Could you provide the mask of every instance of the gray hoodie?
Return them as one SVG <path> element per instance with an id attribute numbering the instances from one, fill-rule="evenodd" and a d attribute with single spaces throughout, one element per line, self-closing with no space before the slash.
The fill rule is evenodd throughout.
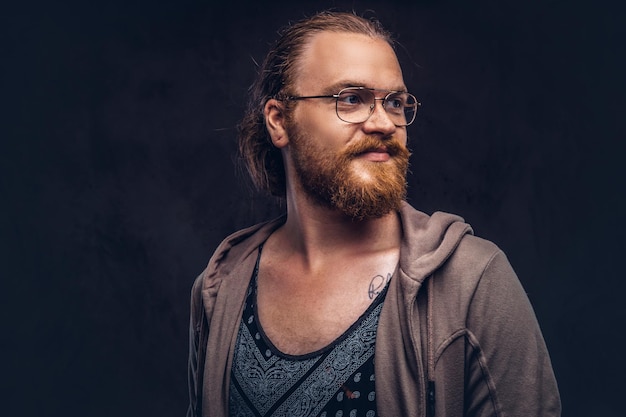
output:
<path id="1" fill-rule="evenodd" d="M 560 416 L 561 408 L 558 390 L 545 344 L 529 300 L 503 252 L 491 242 L 473 236 L 470 226 L 457 216 L 439 212 L 429 216 L 414 209 L 405 203 L 400 211 L 403 233 L 399 267 L 390 284 L 378 326 L 375 356 L 377 414 L 382 417 L 429 416 L 446 417 L 479 416 L 523 417 Z M 228 391 L 233 353 L 247 289 L 255 264 L 259 246 L 283 221 L 285 217 L 242 230 L 226 238 L 216 250 L 207 267 L 194 283 L 191 299 L 189 372 L 190 405 L 187 416 L 228 417 Z"/>

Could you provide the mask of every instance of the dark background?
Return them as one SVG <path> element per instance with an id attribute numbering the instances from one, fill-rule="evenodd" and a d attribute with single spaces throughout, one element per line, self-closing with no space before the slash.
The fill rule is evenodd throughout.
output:
<path id="1" fill-rule="evenodd" d="M 233 231 L 282 212 L 274 202 L 252 192 L 235 165 L 235 130 L 255 69 L 281 25 L 330 6 L 376 16 L 397 35 L 407 85 L 424 104 L 409 134 L 413 151 L 409 201 L 427 214 L 439 209 L 463 215 L 478 235 L 494 241 L 506 251 L 533 303 L 547 342 L 561 390 L 565 416 L 624 416 L 623 395 L 626 387 L 624 274 L 625 84 L 625 14 L 617 1 L 409 1 L 225 2 L 189 1 L 23 2 L 0 10 L 2 31 L 0 177 L 0 257 L 2 325 L 1 414 L 7 416 L 183 416 L 187 403 L 186 373 L 188 301 L 191 284 L 220 240 Z"/>

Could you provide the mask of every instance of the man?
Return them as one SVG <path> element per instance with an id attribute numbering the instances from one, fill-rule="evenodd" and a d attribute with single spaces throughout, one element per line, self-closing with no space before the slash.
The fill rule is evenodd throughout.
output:
<path id="1" fill-rule="evenodd" d="M 404 202 L 408 164 L 407 131 L 420 105 L 407 91 L 391 38 L 379 23 L 347 13 L 323 12 L 286 28 L 266 58 L 253 89 L 249 109 L 240 127 L 240 152 L 256 185 L 286 200 L 287 214 L 279 219 L 239 231 L 222 242 L 192 289 L 189 368 L 191 404 L 188 415 L 221 416 L 553 416 L 561 415 L 559 395 L 546 348 L 529 301 L 503 253 L 494 244 L 472 236 L 471 228 L 456 216 L 439 212 L 427 217 Z"/>

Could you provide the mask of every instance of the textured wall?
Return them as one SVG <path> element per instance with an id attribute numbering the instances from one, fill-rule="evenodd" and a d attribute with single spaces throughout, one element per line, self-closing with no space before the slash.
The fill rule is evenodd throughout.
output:
<path id="1" fill-rule="evenodd" d="M 545 334 L 562 392 L 566 416 L 622 416 L 624 362 L 623 241 L 625 127 L 624 11 L 603 1 L 400 1 L 230 2 L 216 6 L 210 2 L 161 0 L 150 2 L 39 2 L 5 8 L 2 17 L 2 136 L 0 140 L 0 236 L 2 332 L 2 414 L 9 416 L 174 416 L 185 411 L 188 298 L 193 279 L 203 268 L 216 244 L 231 231 L 282 212 L 275 203 L 251 192 L 234 164 L 234 130 L 258 61 L 281 25 L 328 6 L 370 11 L 398 36 L 407 85 L 424 104 L 409 134 L 413 151 L 409 201 L 424 212 L 442 210 L 462 214 L 478 235 L 494 241 L 505 250 L 529 294 Z"/>

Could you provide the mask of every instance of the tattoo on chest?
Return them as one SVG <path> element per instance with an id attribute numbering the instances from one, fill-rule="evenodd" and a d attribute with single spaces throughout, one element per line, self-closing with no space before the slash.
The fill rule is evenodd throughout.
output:
<path id="1" fill-rule="evenodd" d="M 386 278 L 382 275 L 377 275 L 373 277 L 369 285 L 368 291 L 368 295 L 369 299 L 374 299 L 384 288 L 386 284 L 391 280 L 392 274 L 388 272 Z"/>

